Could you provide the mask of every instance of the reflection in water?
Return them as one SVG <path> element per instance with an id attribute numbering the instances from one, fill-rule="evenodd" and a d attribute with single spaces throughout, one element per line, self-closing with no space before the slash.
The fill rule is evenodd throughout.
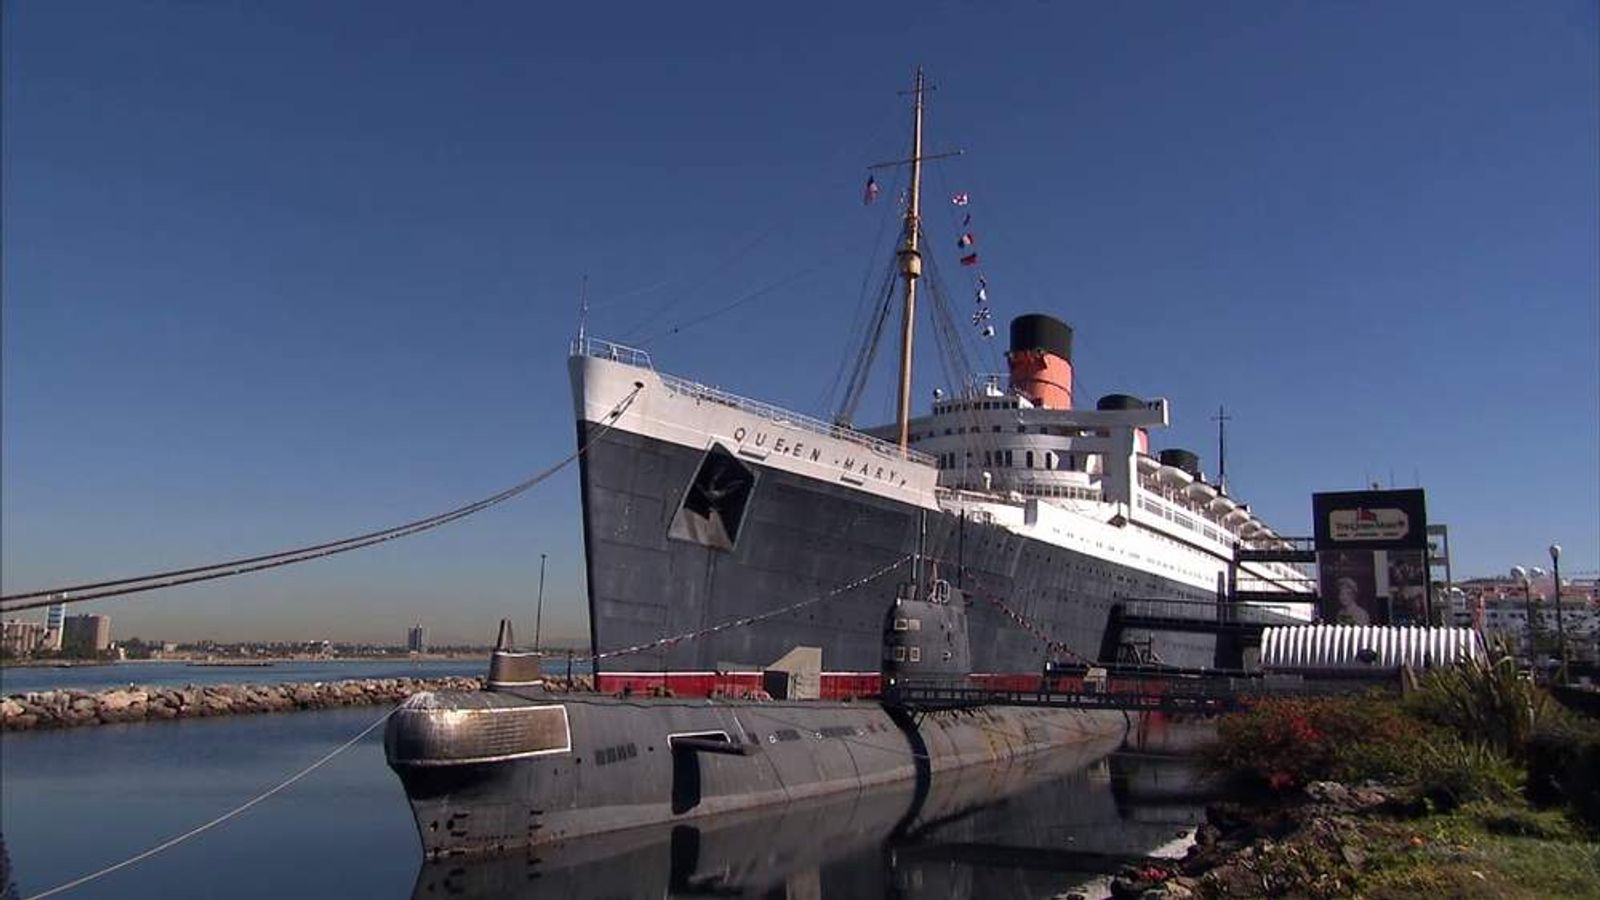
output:
<path id="1" fill-rule="evenodd" d="M 421 850 L 406 801 L 374 734 L 309 778 L 203 837 L 72 892 L 73 900 L 134 900 L 207 896 L 265 900 L 364 897 L 561 897 L 713 896 L 1046 898 L 1075 890 L 1104 897 L 1104 887 L 1083 887 L 1125 854 L 1143 854 L 1172 841 L 1181 827 L 1199 820 L 1200 810 L 1185 800 L 1193 764 L 1172 754 L 1190 748 L 1194 730 L 1148 727 L 1123 752 L 1104 742 L 1015 761 L 1004 768 L 948 772 L 919 800 L 911 783 L 861 794 L 671 828 L 594 837 L 485 863 L 446 862 L 417 870 Z M 19 894 L 32 894 L 134 854 L 229 809 L 329 750 L 372 721 L 373 709 L 355 708 L 274 716 L 248 716 L 7 735 L 0 743 L 0 827 Z"/>
<path id="2" fill-rule="evenodd" d="M 1164 729 L 1140 729 L 1120 751 L 1115 740 L 1090 743 L 999 765 L 943 773 L 921 789 L 910 783 L 760 811 L 590 837 L 484 859 L 448 859 L 422 864 L 413 898 L 561 897 L 565 898 L 696 897 L 1043 897 L 1080 888 L 1096 875 L 1172 842 L 1180 830 L 1198 821 L 1199 810 L 1165 791 L 1189 788 L 1195 774 L 1189 761 L 1174 755 L 1188 739 Z"/>
<path id="3" fill-rule="evenodd" d="M 1217 779 L 1208 773 L 1199 757 L 1200 749 L 1215 738 L 1215 724 L 1189 722 L 1174 724 L 1163 717 L 1150 717 L 1129 734 L 1127 743 L 1109 759 L 1113 792 L 1119 813 L 1126 822 L 1194 826 L 1202 820 L 1204 804 L 1218 795 L 1220 785 Z"/>

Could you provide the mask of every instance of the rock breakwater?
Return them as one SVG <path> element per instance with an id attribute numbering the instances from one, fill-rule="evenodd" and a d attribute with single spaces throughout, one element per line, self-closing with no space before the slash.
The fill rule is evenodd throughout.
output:
<path id="1" fill-rule="evenodd" d="M 303 683 L 217 685 L 188 685 L 180 687 L 152 687 L 134 686 L 90 692 L 63 689 L 15 694 L 0 699 L 0 731 L 18 731 L 119 723 L 293 711 L 397 703 L 415 693 L 427 690 L 474 690 L 484 686 L 480 678 L 455 676 L 435 678 L 382 678 Z"/>

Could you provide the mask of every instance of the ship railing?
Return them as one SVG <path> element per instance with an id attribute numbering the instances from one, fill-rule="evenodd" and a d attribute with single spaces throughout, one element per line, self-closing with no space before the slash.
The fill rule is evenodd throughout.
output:
<path id="1" fill-rule="evenodd" d="M 1079 500 L 1106 502 L 1105 494 L 1101 488 L 1063 481 L 1055 482 L 1040 480 L 1009 479 L 1004 477 L 993 479 L 990 487 L 985 488 L 980 480 L 969 476 L 949 478 L 940 485 L 941 490 L 957 493 L 968 493 L 988 498 L 1009 499 L 1009 495 L 1015 494 L 1019 497 L 1059 500 Z"/>
<path id="2" fill-rule="evenodd" d="M 934 466 L 938 460 L 929 454 L 909 449 L 903 452 L 897 445 L 840 425 L 828 423 L 781 407 L 744 397 L 688 379 L 659 372 L 657 376 L 669 390 L 703 401 L 750 413 L 779 425 L 787 425 L 815 434 L 851 443 L 884 458 L 901 458 L 923 465 Z M 648 352 L 622 344 L 590 337 L 573 340 L 571 354 L 577 356 L 587 356 L 655 370 Z"/>
<path id="3" fill-rule="evenodd" d="M 902 451 L 898 445 L 837 424 L 832 424 L 777 406 L 738 395 L 690 380 L 658 372 L 658 377 L 669 390 L 703 401 L 714 403 L 754 415 L 778 425 L 790 426 L 818 435 L 854 444 L 886 459 L 906 459 L 912 462 L 932 467 L 938 463 L 934 456 L 918 451 L 909 449 Z"/>
<path id="4" fill-rule="evenodd" d="M 1140 509 L 1208 539 L 1230 550 L 1236 545 L 1247 550 L 1302 550 L 1308 548 L 1310 539 L 1276 536 L 1244 538 L 1234 529 L 1224 525 L 1208 514 L 1180 501 L 1168 498 L 1142 484 L 1138 491 L 1137 504 Z"/>
<path id="5" fill-rule="evenodd" d="M 582 337 L 574 340 L 571 346 L 571 356 L 585 356 L 619 362 L 638 367 L 653 369 L 653 364 L 647 351 L 621 344 L 592 337 Z"/>

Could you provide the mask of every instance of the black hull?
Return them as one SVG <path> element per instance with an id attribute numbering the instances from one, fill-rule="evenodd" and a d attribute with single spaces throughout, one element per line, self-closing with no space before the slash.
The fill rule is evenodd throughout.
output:
<path id="1" fill-rule="evenodd" d="M 581 460 L 582 497 L 593 646 L 601 657 L 597 671 L 646 673 L 760 670 L 797 646 L 820 647 L 825 672 L 877 672 L 882 650 L 882 619 L 896 582 L 909 579 L 908 568 L 769 621 L 614 657 L 606 653 L 760 614 L 834 590 L 916 553 L 923 510 L 910 504 L 740 460 L 756 474 L 731 551 L 669 536 L 668 531 L 706 452 L 616 429 L 597 437 Z M 1124 598 L 1168 598 L 1214 602 L 1215 593 L 932 509 L 925 514 L 925 554 L 940 563 L 940 572 L 974 598 L 969 619 L 974 673 L 1036 674 L 1047 660 L 1077 661 L 1098 659 L 1110 609 Z M 1216 640 L 1207 634 L 1159 633 L 1147 635 L 1161 663 L 1188 668 L 1215 666 Z M 984 600 L 998 597 L 1072 653 L 1056 652 Z M 1188 606 L 1188 615 L 1204 614 L 1210 607 Z"/>

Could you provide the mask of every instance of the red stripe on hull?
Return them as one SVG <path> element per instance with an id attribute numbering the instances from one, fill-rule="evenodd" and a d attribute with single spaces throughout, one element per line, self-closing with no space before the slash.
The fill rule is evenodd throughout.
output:
<path id="1" fill-rule="evenodd" d="M 595 679 L 598 692 L 614 694 L 627 692 L 647 695 L 666 687 L 676 696 L 745 698 L 762 691 L 762 675 L 754 672 L 714 673 L 684 672 L 654 673 L 601 673 Z M 821 673 L 819 691 L 821 699 L 836 700 L 875 697 L 880 694 L 880 678 L 877 674 L 847 673 Z"/>
<path id="2" fill-rule="evenodd" d="M 762 675 L 756 672 L 711 673 L 707 672 L 627 673 L 603 672 L 598 675 L 596 686 L 599 692 L 612 694 L 627 693 L 647 695 L 666 687 L 674 696 L 747 698 L 762 690 Z M 877 697 L 881 693 L 880 676 L 874 673 L 821 673 L 819 691 L 821 699 L 836 700 Z M 1046 688 L 1040 673 L 985 673 L 968 676 L 974 685 L 998 691 L 1037 692 Z M 1130 681 L 1112 678 L 1107 686 L 1110 691 L 1140 690 L 1146 693 L 1159 692 L 1165 685 L 1150 680 Z M 1079 692 L 1085 688 L 1082 676 L 1057 676 L 1050 679 L 1049 690 L 1059 693 Z"/>

